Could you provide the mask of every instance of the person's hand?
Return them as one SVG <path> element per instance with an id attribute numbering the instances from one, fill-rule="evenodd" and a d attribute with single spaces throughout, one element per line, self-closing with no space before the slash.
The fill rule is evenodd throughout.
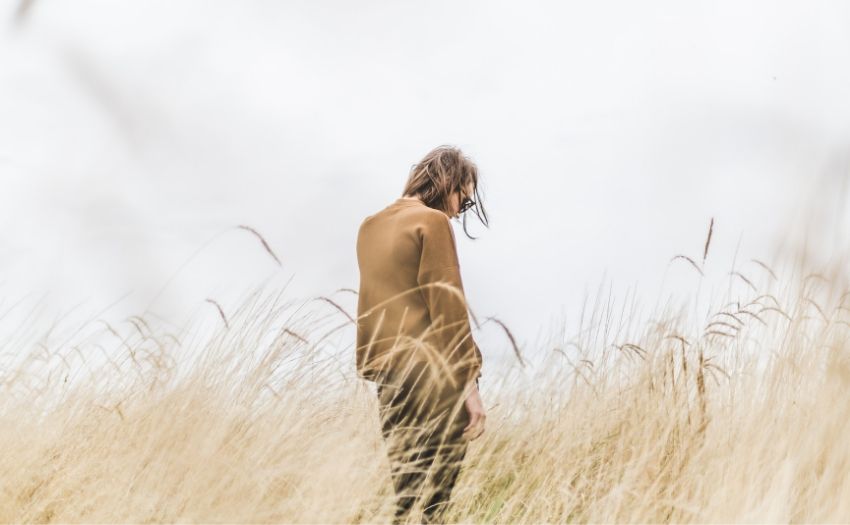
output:
<path id="1" fill-rule="evenodd" d="M 462 434 L 463 438 L 470 441 L 479 437 L 484 431 L 484 426 L 486 415 L 476 382 L 471 382 L 465 400 L 465 407 L 470 419 L 469 423 L 464 429 Z"/>

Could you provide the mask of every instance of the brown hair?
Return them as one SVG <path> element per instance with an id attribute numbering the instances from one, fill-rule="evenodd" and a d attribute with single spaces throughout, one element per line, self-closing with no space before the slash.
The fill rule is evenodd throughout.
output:
<path id="1" fill-rule="evenodd" d="M 402 195 L 418 196 L 427 206 L 448 213 L 450 196 L 454 191 L 459 191 L 471 181 L 473 185 L 473 192 L 475 204 L 472 208 L 481 222 L 489 228 L 487 215 L 478 190 L 478 173 L 477 166 L 456 147 L 447 145 L 441 145 L 428 152 L 418 164 L 413 165 Z M 470 235 L 466 228 L 466 213 L 463 213 L 463 227 L 465 235 L 472 240 L 477 239 Z"/>

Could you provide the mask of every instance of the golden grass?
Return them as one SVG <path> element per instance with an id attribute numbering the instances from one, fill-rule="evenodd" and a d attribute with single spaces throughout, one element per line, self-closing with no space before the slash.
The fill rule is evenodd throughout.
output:
<path id="1" fill-rule="evenodd" d="M 484 349 L 483 398 L 488 409 L 487 432 L 472 444 L 452 498 L 451 521 L 483 523 L 645 522 L 850 522 L 850 312 L 843 264 L 782 282 L 765 263 L 765 284 L 734 273 L 726 277 L 739 285 L 723 306 L 699 315 L 696 308 L 667 306 L 642 322 L 633 310 L 617 312 L 611 301 L 599 297 L 568 337 L 560 333 L 541 348 L 520 350 L 507 325 L 490 317 L 509 337 L 503 353 L 514 364 L 498 369 L 490 359 L 499 349 Z M 147 316 L 53 325 L 43 333 L 24 325 L 2 341 L 7 361 L 0 376 L 0 522 L 388 522 L 392 508 L 391 484 L 372 386 L 356 378 L 353 368 L 353 322 L 343 303 L 324 297 L 301 302 L 282 300 L 283 290 L 255 290 L 236 306 L 210 301 L 218 310 L 179 331 Z"/>

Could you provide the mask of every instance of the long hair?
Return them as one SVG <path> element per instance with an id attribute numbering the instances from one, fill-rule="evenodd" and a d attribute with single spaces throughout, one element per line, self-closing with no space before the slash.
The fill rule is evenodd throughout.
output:
<path id="1" fill-rule="evenodd" d="M 427 206 L 448 213 L 449 209 L 449 199 L 451 194 L 462 189 L 471 181 L 474 188 L 473 192 L 475 205 L 471 208 L 485 227 L 489 227 L 488 218 L 478 188 L 478 169 L 474 162 L 463 154 L 459 148 L 448 145 L 441 145 L 428 152 L 421 161 L 413 166 L 404 188 L 403 195 L 418 195 Z M 467 230 L 467 213 L 462 213 L 464 234 L 469 238 L 474 240 Z"/>

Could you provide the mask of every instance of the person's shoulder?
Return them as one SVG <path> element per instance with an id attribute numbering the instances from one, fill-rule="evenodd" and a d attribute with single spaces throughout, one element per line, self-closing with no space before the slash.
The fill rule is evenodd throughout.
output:
<path id="1" fill-rule="evenodd" d="M 360 227 L 361 229 L 369 222 L 374 218 L 375 214 L 371 214 L 364 217 L 360 223 Z"/>
<path id="2" fill-rule="evenodd" d="M 449 217 L 441 211 L 431 207 L 422 205 L 424 206 L 414 206 L 409 208 L 411 215 L 430 225 L 437 226 L 449 223 Z"/>
<path id="3" fill-rule="evenodd" d="M 375 217 L 379 214 L 375 213 L 376 214 L 371 214 L 364 217 L 360 223 L 357 232 L 358 237 L 362 237 L 365 233 L 367 231 L 371 229 L 370 227 L 372 223 L 373 224 Z"/>
<path id="4" fill-rule="evenodd" d="M 416 207 L 416 221 L 417 229 L 421 236 L 441 239 L 445 238 L 454 237 L 454 232 L 451 223 L 450 217 L 443 212 L 439 210 L 425 206 Z"/>

